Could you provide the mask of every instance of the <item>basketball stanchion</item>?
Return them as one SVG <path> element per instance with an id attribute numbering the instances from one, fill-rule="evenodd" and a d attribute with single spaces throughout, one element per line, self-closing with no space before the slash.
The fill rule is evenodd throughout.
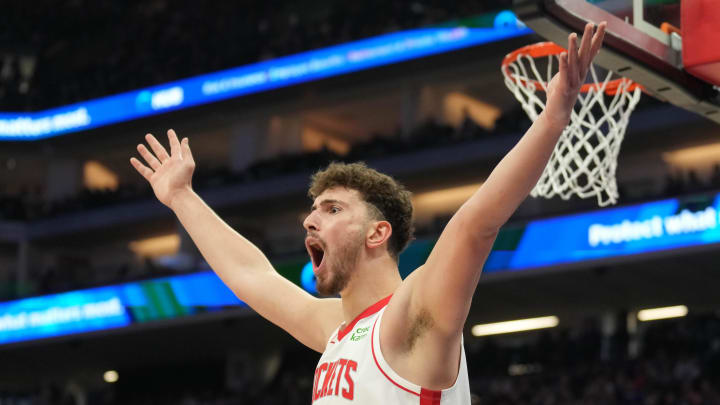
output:
<path id="1" fill-rule="evenodd" d="M 640 99 L 643 87 L 626 78 L 612 79 L 614 72 L 608 72 L 604 79 L 599 79 L 595 68 L 591 65 L 590 72 L 591 82 L 583 85 L 569 123 L 563 132 L 540 179 L 531 192 L 532 196 L 550 198 L 557 195 L 566 200 L 575 194 L 581 198 L 596 197 L 600 206 L 615 204 L 618 199 L 616 177 L 617 159 L 631 113 Z M 551 42 L 543 42 L 523 47 L 507 55 L 502 62 L 502 71 L 506 85 L 521 104 L 532 121 L 536 120 L 545 107 L 544 95 L 548 85 L 559 65 L 559 56 L 565 49 Z M 547 63 L 544 77 L 539 71 L 536 60 L 545 58 Z"/>

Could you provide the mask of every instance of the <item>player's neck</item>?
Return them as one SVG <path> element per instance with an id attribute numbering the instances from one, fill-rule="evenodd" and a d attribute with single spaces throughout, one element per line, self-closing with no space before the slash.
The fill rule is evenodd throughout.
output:
<path id="1" fill-rule="evenodd" d="M 345 326 L 349 323 L 370 306 L 395 292 L 402 282 L 398 269 L 397 263 L 388 255 L 384 255 L 374 258 L 366 258 L 360 262 L 346 288 L 341 294 L 344 316 Z"/>

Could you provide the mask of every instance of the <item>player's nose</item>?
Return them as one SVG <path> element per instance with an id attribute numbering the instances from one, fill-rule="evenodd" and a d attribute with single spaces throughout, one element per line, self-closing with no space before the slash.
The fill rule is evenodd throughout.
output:
<path id="1" fill-rule="evenodd" d="M 306 217 L 303 222 L 303 226 L 306 231 L 318 231 L 319 229 L 318 221 L 317 220 L 317 216 L 315 215 L 315 211 L 311 211 Z"/>

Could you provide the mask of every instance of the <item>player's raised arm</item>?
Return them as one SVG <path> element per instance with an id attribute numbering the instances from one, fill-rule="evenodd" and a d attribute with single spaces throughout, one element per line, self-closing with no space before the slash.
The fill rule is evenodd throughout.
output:
<path id="1" fill-rule="evenodd" d="M 592 60 L 601 47 L 605 26 L 603 22 L 594 33 L 592 24 L 587 26 L 578 50 L 576 34 L 570 34 L 568 52 L 562 54 L 559 73 L 552 79 L 548 93 L 547 107 L 519 142 L 500 162 L 483 185 L 456 213 L 446 227 L 425 264 L 409 278 L 411 295 L 408 318 L 417 323 L 416 317 L 422 315 L 422 324 L 434 332 L 434 344 L 442 350 L 452 350 L 446 354 L 454 359 L 460 349 L 449 343 L 459 341 L 483 264 L 499 230 L 529 193 L 538 180 L 564 127 L 568 124 L 571 112 Z"/>
<path id="2" fill-rule="evenodd" d="M 215 214 L 192 189 L 191 182 L 195 164 L 187 137 L 180 142 L 173 130 L 168 130 L 170 154 L 151 133 L 145 136 L 152 152 L 143 144 L 137 146 L 138 151 L 148 166 L 133 157 L 130 161 L 134 168 L 150 183 L 158 200 L 173 210 L 210 266 L 238 297 L 250 306 L 262 316 L 284 329 L 305 345 L 320 352 L 324 350 L 329 335 L 342 320 L 342 309 L 339 299 L 317 299 L 283 277 L 276 272 L 264 254 L 254 245 L 234 230 Z"/>

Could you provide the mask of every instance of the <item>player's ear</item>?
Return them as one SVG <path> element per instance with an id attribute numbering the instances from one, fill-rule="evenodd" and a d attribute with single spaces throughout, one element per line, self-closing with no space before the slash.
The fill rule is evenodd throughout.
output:
<path id="1" fill-rule="evenodd" d="M 381 246 L 384 243 L 389 240 L 392 233 L 392 228 L 389 222 L 384 220 L 378 221 L 372 221 L 367 231 L 366 238 L 366 244 L 369 248 L 373 248 Z"/>

